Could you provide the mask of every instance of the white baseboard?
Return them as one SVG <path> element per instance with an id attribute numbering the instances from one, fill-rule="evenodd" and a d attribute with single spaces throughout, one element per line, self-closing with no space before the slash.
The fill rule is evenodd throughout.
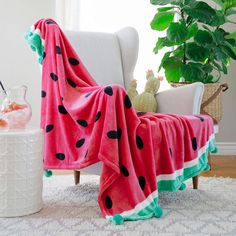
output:
<path id="1" fill-rule="evenodd" d="M 236 142 L 216 142 L 216 145 L 218 149 L 218 153 L 215 155 L 235 155 L 236 157 Z"/>

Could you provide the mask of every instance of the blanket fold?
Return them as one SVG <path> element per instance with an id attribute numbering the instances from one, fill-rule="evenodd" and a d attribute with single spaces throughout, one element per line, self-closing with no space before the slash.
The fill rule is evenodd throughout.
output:
<path id="1" fill-rule="evenodd" d="M 158 203 L 158 191 L 175 191 L 185 188 L 184 181 L 200 173 L 208 168 L 207 153 L 216 151 L 212 119 L 207 115 L 191 116 L 181 116 L 172 114 L 136 113 L 126 92 L 123 87 L 117 85 L 99 86 L 91 76 L 59 27 L 53 19 L 41 19 L 35 23 L 27 33 L 25 37 L 32 49 L 37 53 L 39 62 L 42 66 L 41 126 L 44 130 L 45 141 L 44 146 L 44 168 L 49 169 L 79 169 L 101 161 L 103 165 L 100 180 L 100 190 L 98 200 L 102 215 L 115 224 L 121 224 L 126 220 L 133 220 L 146 219 L 152 217 L 161 217 L 162 210 Z"/>

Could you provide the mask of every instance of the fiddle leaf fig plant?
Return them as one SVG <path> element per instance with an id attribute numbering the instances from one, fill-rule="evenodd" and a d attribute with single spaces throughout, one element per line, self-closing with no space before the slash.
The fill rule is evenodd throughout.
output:
<path id="1" fill-rule="evenodd" d="M 222 74 L 228 74 L 228 69 L 231 59 L 236 60 L 236 32 L 228 32 L 223 28 L 225 23 L 236 24 L 232 19 L 236 14 L 236 0 L 212 0 L 215 8 L 211 7 L 207 2 L 194 0 L 151 0 L 151 4 L 158 6 L 156 13 L 150 24 L 152 29 L 158 31 L 166 31 L 165 37 L 159 37 L 153 50 L 156 55 L 161 49 L 166 48 L 170 49 L 164 55 L 160 63 L 158 70 L 164 69 L 166 78 L 170 82 L 194 82 L 199 81 L 205 83 L 214 83 L 220 80 Z"/>

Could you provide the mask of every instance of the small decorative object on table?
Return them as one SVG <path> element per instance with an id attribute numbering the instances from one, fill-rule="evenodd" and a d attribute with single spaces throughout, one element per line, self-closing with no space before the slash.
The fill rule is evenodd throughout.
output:
<path id="1" fill-rule="evenodd" d="M 0 110 L 0 129 L 20 129 L 25 128 L 26 124 L 30 121 L 32 114 L 31 107 L 25 98 L 27 89 L 27 87 L 23 85 L 22 86 L 14 87 L 8 90 L 5 90 L 1 82 L 1 86 L 5 94 L 5 98 L 2 102 Z"/>
<path id="2" fill-rule="evenodd" d="M 160 81 L 164 78 L 160 77 L 162 76 L 154 77 L 154 74 L 152 70 L 148 70 L 146 73 L 147 82 L 146 83 L 144 92 L 140 94 L 139 95 L 136 89 L 137 85 L 137 84 L 136 80 L 132 80 L 130 84 L 130 86 L 127 91 L 130 98 L 136 111 L 141 112 L 157 112 L 157 109 L 158 105 L 155 96 L 160 86 Z"/>

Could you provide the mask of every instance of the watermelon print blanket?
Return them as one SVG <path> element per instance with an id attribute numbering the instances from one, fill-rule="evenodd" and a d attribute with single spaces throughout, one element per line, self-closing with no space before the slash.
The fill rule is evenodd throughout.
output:
<path id="1" fill-rule="evenodd" d="M 136 220 L 162 216 L 162 210 L 158 203 L 158 191 L 176 191 L 185 187 L 184 181 L 200 173 L 208 168 L 207 154 L 216 150 L 214 138 L 212 118 L 204 115 L 198 116 L 184 116 L 168 114 L 148 113 L 136 113 L 124 88 L 117 85 L 99 86 L 91 76 L 59 27 L 53 19 L 42 19 L 35 23 L 27 33 L 25 37 L 32 49 L 37 53 L 39 62 L 42 66 L 42 91 L 41 114 L 41 126 L 44 130 L 45 143 L 44 148 L 44 168 L 49 169 L 79 169 L 101 161 L 103 165 L 100 180 L 100 188 L 98 202 L 103 216 L 115 224 L 121 224 L 127 220 Z"/>

